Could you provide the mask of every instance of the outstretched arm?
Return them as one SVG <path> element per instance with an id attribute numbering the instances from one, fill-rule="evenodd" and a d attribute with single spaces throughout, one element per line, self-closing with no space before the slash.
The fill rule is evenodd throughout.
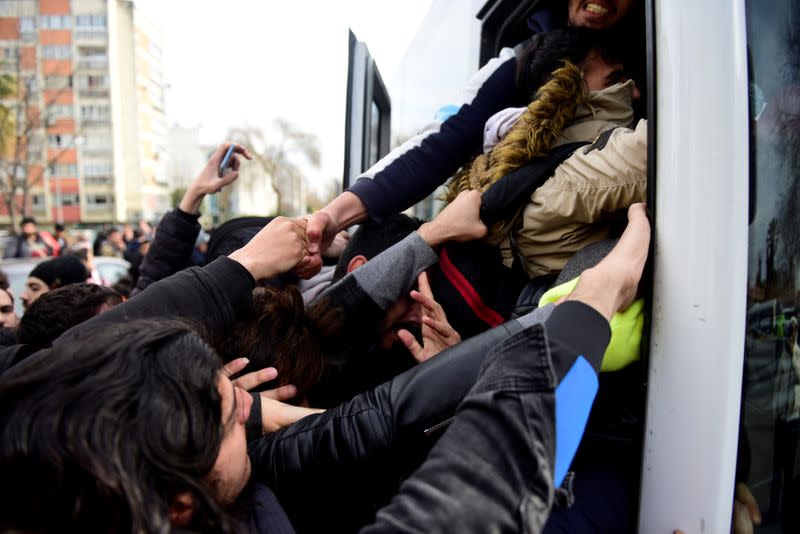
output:
<path id="1" fill-rule="evenodd" d="M 192 267 L 154 284 L 135 298 L 129 300 L 67 331 L 53 344 L 66 341 L 71 342 L 89 332 L 107 325 L 142 318 L 173 318 L 187 320 L 212 334 L 229 330 L 240 312 L 250 306 L 255 281 L 270 278 L 287 271 L 308 258 L 307 245 L 305 235 L 305 221 L 276 217 L 247 244 L 227 257 L 221 257 L 202 268 Z"/>
<path id="2" fill-rule="evenodd" d="M 137 295 L 151 284 L 169 276 L 189 266 L 195 242 L 200 231 L 199 210 L 205 195 L 216 193 L 237 179 L 240 164 L 239 155 L 251 160 L 249 152 L 240 145 L 235 145 L 232 163 L 233 170 L 223 176 L 219 176 L 219 164 L 231 143 L 223 143 L 214 153 L 204 168 L 187 189 L 177 208 L 165 214 L 158 226 L 154 240 L 141 265 L 139 278 L 131 296 Z"/>
<path id="3" fill-rule="evenodd" d="M 560 485 L 580 441 L 597 389 L 597 378 L 610 334 L 608 321 L 615 312 L 628 306 L 634 298 L 648 252 L 650 230 L 642 204 L 629 209 L 629 224 L 618 244 L 598 265 L 584 272 L 575 291 L 559 305 L 545 324 L 528 328 L 499 345 L 487 355 L 476 383 L 459 407 L 452 425 L 435 446 L 420 469 L 401 486 L 401 491 L 388 506 L 378 512 L 375 523 L 361 532 L 540 532 L 552 506 L 554 487 Z"/>

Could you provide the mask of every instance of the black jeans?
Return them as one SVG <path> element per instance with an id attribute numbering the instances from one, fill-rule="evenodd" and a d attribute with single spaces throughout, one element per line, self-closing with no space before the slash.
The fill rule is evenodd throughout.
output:
<path id="1" fill-rule="evenodd" d="M 608 324 L 596 311 L 580 303 L 568 301 L 558 306 L 545 325 L 535 325 L 520 332 L 500 344 L 487 355 L 476 383 L 459 407 L 452 425 L 441 438 L 419 470 L 401 486 L 400 491 L 390 504 L 378 512 L 375 523 L 363 529 L 363 533 L 408 532 L 512 532 L 539 533 L 546 521 L 553 501 L 556 458 L 556 435 L 561 427 L 556 420 L 556 400 L 559 386 L 581 359 L 589 363 L 596 379 L 610 335 Z M 588 397 L 586 401 L 590 405 L 594 397 Z"/>

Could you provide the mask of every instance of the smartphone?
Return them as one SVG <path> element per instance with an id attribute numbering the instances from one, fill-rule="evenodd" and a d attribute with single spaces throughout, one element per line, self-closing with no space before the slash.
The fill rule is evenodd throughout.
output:
<path id="1" fill-rule="evenodd" d="M 218 171 L 218 176 L 222 177 L 226 174 L 227 169 L 232 168 L 233 156 L 235 148 L 235 144 L 231 144 L 228 148 L 225 154 L 220 163 Z"/>

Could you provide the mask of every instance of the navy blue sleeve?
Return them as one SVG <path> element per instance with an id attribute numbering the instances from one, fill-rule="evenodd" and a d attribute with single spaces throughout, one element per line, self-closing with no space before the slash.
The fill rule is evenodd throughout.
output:
<path id="1" fill-rule="evenodd" d="M 446 120 L 439 129 L 421 134 L 396 149 L 352 185 L 349 191 L 357 195 L 366 207 L 370 218 L 378 222 L 385 216 L 401 212 L 426 197 L 451 176 L 473 155 L 482 149 L 484 127 L 487 120 L 498 111 L 515 105 L 515 93 L 516 59 L 512 57 L 498 65 L 483 82 L 472 100 L 462 105 L 457 113 Z"/>

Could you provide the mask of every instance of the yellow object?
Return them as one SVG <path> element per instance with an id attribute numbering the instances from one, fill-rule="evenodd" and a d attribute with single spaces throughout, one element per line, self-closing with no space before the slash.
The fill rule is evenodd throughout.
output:
<path id="1" fill-rule="evenodd" d="M 611 332 L 611 338 L 602 363 L 601 372 L 617 371 L 640 359 L 644 317 L 643 313 L 644 307 L 644 299 L 636 299 L 627 310 L 615 313 L 610 322 Z M 577 284 L 579 277 L 550 289 L 540 298 L 539 307 L 555 302 L 571 293 Z"/>

